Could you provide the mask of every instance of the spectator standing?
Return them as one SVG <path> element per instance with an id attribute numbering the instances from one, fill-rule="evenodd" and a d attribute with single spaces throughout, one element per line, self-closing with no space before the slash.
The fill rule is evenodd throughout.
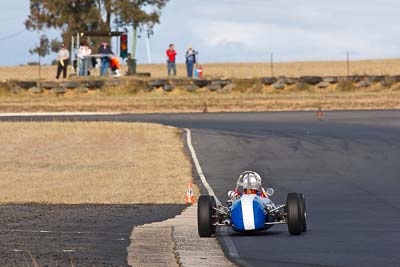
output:
<path id="1" fill-rule="evenodd" d="M 56 79 L 59 79 L 61 72 L 63 72 L 63 78 L 65 79 L 67 75 L 67 70 L 68 62 L 70 55 L 68 50 L 66 49 L 64 44 L 62 44 L 60 50 L 59 49 L 57 60 L 58 58 L 58 63 Z"/>
<path id="2" fill-rule="evenodd" d="M 196 65 L 194 69 L 194 79 L 202 79 L 203 69 L 202 71 L 202 66 L 197 64 Z"/>
<path id="3" fill-rule="evenodd" d="M 193 70 L 194 66 L 196 63 L 196 56 L 198 53 L 191 47 L 193 46 L 189 46 L 187 51 L 186 52 L 186 62 L 187 74 L 189 78 L 192 78 L 193 76 Z"/>
<path id="4" fill-rule="evenodd" d="M 103 42 L 99 48 L 98 53 L 101 54 L 101 58 L 100 73 L 101 76 L 105 76 L 108 69 L 110 65 L 110 56 L 114 54 L 109 46 L 106 42 Z"/>
<path id="5" fill-rule="evenodd" d="M 170 43 L 169 48 L 166 52 L 167 58 L 168 56 L 167 62 L 168 76 L 171 76 L 171 70 L 173 71 L 173 75 L 175 76 L 177 75 L 176 66 L 176 57 L 177 53 L 174 49 L 174 45 Z"/>
<path id="6" fill-rule="evenodd" d="M 88 45 L 86 43 L 82 43 L 79 48 L 77 56 L 79 61 L 79 75 L 82 76 L 86 76 L 88 75 L 88 71 L 90 60 L 90 56 L 92 52 Z"/>

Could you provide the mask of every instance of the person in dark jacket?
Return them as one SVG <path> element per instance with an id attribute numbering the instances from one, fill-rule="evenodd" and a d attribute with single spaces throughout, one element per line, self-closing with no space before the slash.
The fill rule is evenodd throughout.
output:
<path id="1" fill-rule="evenodd" d="M 101 57 L 100 74 L 101 76 L 105 76 L 109 67 L 110 67 L 110 61 L 111 55 L 115 55 L 114 54 L 109 46 L 106 42 L 103 42 L 99 48 L 98 51 L 98 53 L 102 55 Z"/>
<path id="2" fill-rule="evenodd" d="M 187 74 L 189 78 L 192 78 L 193 76 L 193 70 L 194 66 L 196 63 L 196 56 L 198 53 L 191 47 L 193 46 L 189 46 L 189 47 L 186 53 L 186 60 Z"/>

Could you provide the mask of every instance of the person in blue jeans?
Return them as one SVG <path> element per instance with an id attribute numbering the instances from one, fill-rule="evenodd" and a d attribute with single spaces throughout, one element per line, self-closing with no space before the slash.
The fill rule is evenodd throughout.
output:
<path id="1" fill-rule="evenodd" d="M 88 74 L 89 65 L 91 53 L 91 49 L 90 48 L 87 44 L 86 42 L 82 42 L 78 50 L 77 56 L 79 61 L 79 76 L 87 76 Z"/>
<path id="2" fill-rule="evenodd" d="M 110 67 L 110 59 L 111 55 L 115 55 L 114 54 L 109 46 L 106 42 L 103 42 L 99 48 L 98 53 L 102 55 L 101 58 L 100 74 L 101 76 L 105 76 L 109 67 Z"/>
<path id="3" fill-rule="evenodd" d="M 196 55 L 198 54 L 190 45 L 188 49 L 186 52 L 186 62 L 187 74 L 189 78 L 192 78 L 193 76 L 193 70 L 194 66 L 196 63 Z"/>
<path id="4" fill-rule="evenodd" d="M 166 52 L 167 58 L 167 62 L 168 76 L 172 75 L 171 74 L 171 71 L 173 71 L 173 75 L 175 76 L 177 75 L 176 66 L 176 62 L 175 64 L 177 53 L 174 48 L 174 44 L 170 44 L 168 49 Z"/>

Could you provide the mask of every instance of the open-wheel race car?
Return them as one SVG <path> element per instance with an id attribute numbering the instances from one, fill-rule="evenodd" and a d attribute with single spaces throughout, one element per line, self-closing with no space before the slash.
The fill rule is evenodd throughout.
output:
<path id="1" fill-rule="evenodd" d="M 286 203 L 281 205 L 275 205 L 270 198 L 275 193 L 271 187 L 265 190 L 262 184 L 260 175 L 252 171 L 245 171 L 238 178 L 235 190 L 228 193 L 227 207 L 217 203 L 215 196 L 201 195 L 198 200 L 198 232 L 200 237 L 211 237 L 216 231 L 216 226 L 232 227 L 233 230 L 239 232 L 251 232 L 265 230 L 277 224 L 287 224 L 290 235 L 299 235 L 307 230 L 306 217 L 306 208 L 304 195 L 300 193 L 288 193 Z"/>

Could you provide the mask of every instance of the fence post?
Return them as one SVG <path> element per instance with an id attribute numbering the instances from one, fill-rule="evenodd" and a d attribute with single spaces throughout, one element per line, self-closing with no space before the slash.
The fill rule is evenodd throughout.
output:
<path id="1" fill-rule="evenodd" d="M 271 53 L 270 56 L 270 63 L 271 77 L 274 77 L 274 64 L 273 57 L 273 53 Z"/>

